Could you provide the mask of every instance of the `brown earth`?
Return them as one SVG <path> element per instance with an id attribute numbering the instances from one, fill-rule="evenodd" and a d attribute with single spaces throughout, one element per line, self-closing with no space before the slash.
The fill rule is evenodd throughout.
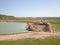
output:
<path id="1" fill-rule="evenodd" d="M 60 39 L 60 32 L 53 32 L 55 33 L 49 32 L 26 32 L 26 33 L 14 34 L 2 35 L 0 33 L 0 41 L 7 40 L 15 40 L 27 38 L 39 38 L 44 39 L 50 37 L 59 37 Z"/>

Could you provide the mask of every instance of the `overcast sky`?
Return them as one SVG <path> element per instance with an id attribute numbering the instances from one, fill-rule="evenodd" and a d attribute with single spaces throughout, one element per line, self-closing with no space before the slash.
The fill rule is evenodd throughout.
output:
<path id="1" fill-rule="evenodd" d="M 0 14 L 5 14 L 14 16 L 19 17 L 60 17 L 60 0 L 0 0 Z"/>

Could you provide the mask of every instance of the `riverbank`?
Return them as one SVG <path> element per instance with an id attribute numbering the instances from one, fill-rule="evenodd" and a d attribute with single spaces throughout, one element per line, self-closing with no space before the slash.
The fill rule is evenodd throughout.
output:
<path id="1" fill-rule="evenodd" d="M 28 32 L 24 33 L 17 34 L 13 34 L 9 35 L 11 34 L 7 35 L 8 34 L 4 35 L 0 35 L 0 41 L 7 40 L 13 40 L 24 39 L 29 38 L 40 39 L 38 38 L 44 39 L 50 37 L 55 37 L 53 38 L 57 37 L 60 38 L 60 32 L 53 32 L 55 33 L 51 32 Z"/>

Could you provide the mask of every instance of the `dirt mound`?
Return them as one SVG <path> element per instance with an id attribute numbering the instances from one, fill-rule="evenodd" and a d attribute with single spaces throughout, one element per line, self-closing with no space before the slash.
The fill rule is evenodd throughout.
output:
<path id="1" fill-rule="evenodd" d="M 43 32 L 41 31 L 46 32 L 53 32 L 53 27 L 52 29 L 51 23 L 48 22 L 43 20 L 44 21 L 40 21 L 30 22 L 27 23 L 28 28 L 26 29 L 29 31 L 36 31 L 41 32 L 39 31 Z"/>

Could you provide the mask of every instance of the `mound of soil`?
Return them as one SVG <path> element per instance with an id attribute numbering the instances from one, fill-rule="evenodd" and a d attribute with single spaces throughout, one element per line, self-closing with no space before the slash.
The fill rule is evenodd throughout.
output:
<path id="1" fill-rule="evenodd" d="M 34 31 L 43 32 L 41 31 L 46 32 L 53 32 L 54 31 L 51 25 L 52 24 L 46 21 L 36 21 L 34 22 L 28 22 L 27 25 L 28 26 L 27 29 L 29 31 Z"/>

